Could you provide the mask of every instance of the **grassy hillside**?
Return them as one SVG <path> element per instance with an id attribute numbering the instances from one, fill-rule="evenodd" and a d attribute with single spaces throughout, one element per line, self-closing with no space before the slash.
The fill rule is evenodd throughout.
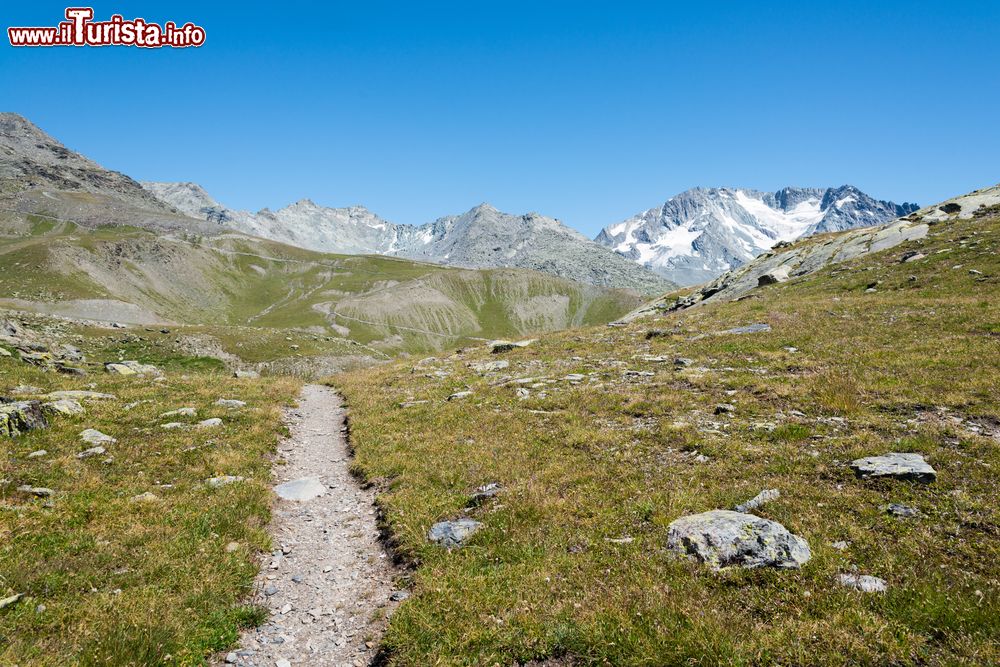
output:
<path id="1" fill-rule="evenodd" d="M 88 228 L 53 216 L 0 213 L 0 305 L 73 317 L 144 323 L 172 323 L 269 329 L 310 328 L 315 332 L 373 347 L 372 357 L 440 349 L 478 338 L 527 335 L 535 332 L 609 321 L 639 304 L 639 297 L 628 292 L 581 285 L 535 272 L 519 270 L 465 271 L 386 257 L 326 255 L 236 234 L 204 237 L 182 232 L 156 234 L 127 226 Z"/>
<path id="2" fill-rule="evenodd" d="M 483 346 L 425 361 L 379 367 L 335 379 L 349 401 L 357 470 L 380 486 L 384 520 L 400 556 L 412 564 L 412 596 L 394 616 L 384 643 L 390 664 L 508 664 L 553 658 L 554 664 L 901 665 L 1000 663 L 1000 538 L 997 473 L 1000 451 L 1000 211 L 971 219 L 933 224 L 926 238 L 824 269 L 811 276 L 754 290 L 750 297 L 629 323 L 547 335 L 530 347 L 492 356 Z M 813 558 L 800 570 L 710 570 L 666 551 L 667 524 L 683 515 L 736 505 L 771 487 L 782 497 L 756 511 L 808 540 Z M 922 453 L 939 474 L 932 484 L 856 478 L 847 461 L 893 451 Z M 464 516 L 485 524 L 464 548 L 448 551 L 426 540 L 432 523 Z M 869 574 L 887 580 L 887 592 L 868 595 L 837 584 L 841 573 Z M 473 489 L 496 481 L 502 490 L 494 501 L 468 507 Z M 920 515 L 902 519 L 885 511 L 890 502 L 915 507 Z M 479 372 L 468 364 L 503 358 L 509 368 Z M 758 322 L 771 330 L 740 335 L 726 331 Z M 904 253 L 917 250 L 925 256 L 903 263 Z M 447 401 L 458 390 L 473 394 Z"/>

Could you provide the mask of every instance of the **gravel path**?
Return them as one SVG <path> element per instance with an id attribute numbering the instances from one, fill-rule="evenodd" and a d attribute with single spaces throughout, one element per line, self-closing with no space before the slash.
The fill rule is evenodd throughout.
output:
<path id="1" fill-rule="evenodd" d="M 391 600 L 395 570 L 378 540 L 373 490 L 363 490 L 349 472 L 350 461 L 345 434 L 345 412 L 338 394 L 325 386 L 306 385 L 297 408 L 285 413 L 291 437 L 279 446 L 279 456 L 288 464 L 275 466 L 277 496 L 271 530 L 275 550 L 264 558 L 257 582 L 256 600 L 270 609 L 271 617 L 260 627 L 244 633 L 239 648 L 224 656 L 225 662 L 250 667 L 283 667 L 302 665 L 369 665 L 385 622 L 398 603 Z M 282 496 L 297 496 L 310 499 L 292 500 Z"/>

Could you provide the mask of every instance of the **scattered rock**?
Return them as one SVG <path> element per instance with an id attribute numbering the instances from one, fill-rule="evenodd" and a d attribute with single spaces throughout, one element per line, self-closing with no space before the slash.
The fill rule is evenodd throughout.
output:
<path id="1" fill-rule="evenodd" d="M 199 428 L 215 428 L 223 425 L 223 421 L 221 418 L 211 418 L 199 422 L 195 425 Z"/>
<path id="2" fill-rule="evenodd" d="M 471 506 L 477 506 L 496 496 L 499 492 L 501 488 L 499 484 L 494 482 L 478 487 L 470 497 L 469 504 Z"/>
<path id="3" fill-rule="evenodd" d="M 713 510 L 704 513 L 682 517 L 671 523 L 668 528 L 667 548 L 681 555 L 692 557 L 716 569 L 735 566 L 748 568 L 773 567 L 785 569 L 799 568 L 809 560 L 811 555 L 807 542 L 802 538 L 791 533 L 779 523 L 748 514 L 726 510 Z"/>
<path id="4" fill-rule="evenodd" d="M 450 401 L 465 398 L 472 395 L 474 393 L 471 391 L 460 391 L 452 394 L 448 396 L 447 400 Z"/>
<path id="5" fill-rule="evenodd" d="M 70 416 L 82 414 L 86 412 L 82 405 L 77 401 L 73 399 L 60 399 L 60 400 L 44 403 L 41 406 L 43 411 L 48 414 Z"/>
<path id="6" fill-rule="evenodd" d="M 728 414 L 733 413 L 736 409 L 734 405 L 726 403 L 721 404 L 717 404 L 714 409 L 714 414 L 717 415 Z"/>
<path id="7" fill-rule="evenodd" d="M 777 489 L 767 489 L 762 491 L 753 498 L 744 503 L 738 505 L 733 509 L 737 512 L 745 513 L 757 508 L 767 503 L 774 501 L 780 497 L 780 491 Z"/>
<path id="8" fill-rule="evenodd" d="M 212 488 L 217 488 L 238 482 L 244 481 L 244 477 L 238 476 L 225 475 L 225 476 L 214 477 L 207 479 L 205 483 Z"/>
<path id="9" fill-rule="evenodd" d="M 129 361 L 113 362 L 109 362 L 105 364 L 105 370 L 112 374 L 127 376 L 137 375 L 152 376 L 158 376 L 163 374 L 155 365 L 143 364 L 133 360 Z"/>
<path id="10" fill-rule="evenodd" d="M 246 402 L 240 400 L 232 399 L 220 399 L 215 402 L 215 406 L 223 407 L 229 409 L 237 409 L 242 408 L 247 406 Z"/>
<path id="11" fill-rule="evenodd" d="M 862 575 L 842 573 L 838 575 L 837 579 L 838 583 L 845 587 L 852 588 L 858 591 L 866 593 L 879 593 L 887 591 L 887 582 L 880 578 L 868 575 Z"/>
<path id="12" fill-rule="evenodd" d="M 31 385 L 25 385 L 21 384 L 14 387 L 10 392 L 17 395 L 41 395 L 45 391 L 38 387 Z"/>
<path id="13" fill-rule="evenodd" d="M 406 590 L 398 590 L 393 592 L 390 596 L 390 600 L 398 602 L 404 601 L 410 597 L 410 592 Z"/>
<path id="14" fill-rule="evenodd" d="M 496 372 L 508 368 L 510 364 L 508 360 L 494 360 L 496 361 L 480 362 L 469 362 L 468 367 L 479 373 Z"/>
<path id="15" fill-rule="evenodd" d="M 276 585 L 272 584 L 267 585 L 264 590 L 264 595 L 269 597 L 277 594 L 279 591 Z"/>
<path id="16" fill-rule="evenodd" d="M 12 357 L 12 353 L 8 350 L 2 347 L 0 347 L 0 357 Z"/>
<path id="17" fill-rule="evenodd" d="M 847 549 L 849 545 L 846 541 L 835 541 L 830 544 L 831 547 L 839 551 L 843 551 Z"/>
<path id="18" fill-rule="evenodd" d="M 48 424 L 39 401 L 17 401 L 9 403 L 0 403 L 0 436 L 15 437 L 36 429 L 46 428 Z"/>
<path id="19" fill-rule="evenodd" d="M 95 446 L 79 453 L 75 456 L 79 459 L 84 459 L 99 455 L 106 453 L 106 448 L 102 446 Z"/>
<path id="20" fill-rule="evenodd" d="M 884 477 L 890 477 L 927 483 L 934 481 L 936 477 L 936 472 L 924 459 L 923 455 L 912 453 L 893 453 L 853 460 L 849 465 L 861 479 Z"/>
<path id="21" fill-rule="evenodd" d="M 62 390 L 60 391 L 54 391 L 44 395 L 47 400 L 55 401 L 64 399 L 85 400 L 114 400 L 117 396 L 110 394 L 85 390 Z"/>
<path id="22" fill-rule="evenodd" d="M 168 430 L 181 429 L 187 427 L 187 424 L 180 422 L 167 422 L 169 423 L 162 424 L 161 428 Z"/>
<path id="23" fill-rule="evenodd" d="M 252 370 L 236 370 L 233 375 L 235 378 L 246 379 L 255 379 L 260 377 L 259 372 Z"/>
<path id="24" fill-rule="evenodd" d="M 690 366 L 694 364 L 694 360 L 688 358 L 682 357 L 678 357 L 674 359 L 673 363 L 675 367 L 686 367 Z"/>
<path id="25" fill-rule="evenodd" d="M 882 508 L 888 513 L 901 518 L 915 518 L 920 516 L 920 510 L 914 507 L 902 504 L 894 503 L 890 503 Z"/>
<path id="26" fill-rule="evenodd" d="M 47 450 L 42 449 L 36 450 L 28 454 L 26 458 L 31 459 L 42 458 L 48 454 Z"/>
<path id="27" fill-rule="evenodd" d="M 307 477 L 294 480 L 275 486 L 274 491 L 281 498 L 286 500 L 301 501 L 307 501 L 320 496 L 326 493 L 326 486 L 316 477 Z"/>
<path id="28" fill-rule="evenodd" d="M 130 498 L 131 502 L 148 503 L 154 503 L 158 502 L 162 499 L 155 494 L 148 491 L 141 494 L 139 494 Z"/>
<path id="29" fill-rule="evenodd" d="M 87 428 L 79 434 L 80 438 L 85 442 L 92 445 L 111 444 L 117 442 L 115 438 L 99 431 L 95 429 Z"/>
<path id="30" fill-rule="evenodd" d="M 13 605 L 23 598 L 23 594 L 19 593 L 7 597 L 0 600 L 0 610 L 5 608 Z"/>
<path id="31" fill-rule="evenodd" d="M 511 351 L 515 349 L 527 347 L 536 341 L 536 339 L 526 339 L 528 340 L 512 341 L 499 340 L 489 343 L 490 352 L 496 354 Z"/>
<path id="32" fill-rule="evenodd" d="M 197 416 L 197 410 L 192 407 L 183 407 L 160 414 L 160 418 L 176 417 L 189 417 L 193 418 Z"/>
<path id="33" fill-rule="evenodd" d="M 49 497 L 54 494 L 54 490 L 44 487 L 34 487 L 30 485 L 22 485 L 17 488 L 18 491 L 41 497 Z"/>
<path id="34" fill-rule="evenodd" d="M 902 263 L 906 263 L 916 261 L 925 258 L 926 255 L 918 251 L 909 251 L 902 254 L 900 261 Z"/>
<path id="35" fill-rule="evenodd" d="M 428 532 L 428 539 L 432 542 L 438 543 L 449 548 L 461 547 L 471 536 L 482 528 L 483 524 L 471 519 L 463 518 L 453 521 L 446 521 L 435 523 Z"/>
<path id="36" fill-rule="evenodd" d="M 721 334 L 751 334 L 771 331 L 771 326 L 766 323 L 758 323 L 734 328 L 722 331 Z"/>

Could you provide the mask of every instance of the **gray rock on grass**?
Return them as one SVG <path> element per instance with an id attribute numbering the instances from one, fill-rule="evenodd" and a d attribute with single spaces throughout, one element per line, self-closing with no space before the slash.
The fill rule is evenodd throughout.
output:
<path id="1" fill-rule="evenodd" d="M 837 580 L 840 585 L 865 593 L 880 593 L 887 591 L 887 582 L 880 578 L 868 575 L 862 575 L 842 573 L 838 575 Z"/>
<path id="2" fill-rule="evenodd" d="M 852 461 L 850 466 L 860 478 L 864 479 L 885 477 L 929 483 L 936 479 L 936 471 L 927 463 L 922 455 L 913 453 L 900 453 L 895 452 L 882 455 L 863 458 Z"/>
<path id="3" fill-rule="evenodd" d="M 48 423 L 41 405 L 40 401 L 16 401 L 0 404 L 0 436 L 9 437 L 16 437 L 32 430 L 48 427 Z"/>
<path id="4" fill-rule="evenodd" d="M 463 518 L 452 521 L 446 521 L 435 523 L 428 532 L 428 539 L 433 542 L 449 548 L 455 548 L 463 546 L 468 539 L 482 528 L 483 524 L 472 519 Z"/>
<path id="5" fill-rule="evenodd" d="M 115 438 L 95 429 L 89 428 L 83 431 L 79 434 L 80 438 L 85 442 L 89 444 L 95 445 L 112 444 L 118 441 Z"/>
<path id="6" fill-rule="evenodd" d="M 804 539 L 791 533 L 780 523 L 752 515 L 728 510 L 713 510 L 707 512 L 681 517 L 668 525 L 667 549 L 680 555 L 693 558 L 717 570 L 733 566 L 748 568 L 769 567 L 784 569 L 798 569 L 811 558 L 810 548 Z"/>

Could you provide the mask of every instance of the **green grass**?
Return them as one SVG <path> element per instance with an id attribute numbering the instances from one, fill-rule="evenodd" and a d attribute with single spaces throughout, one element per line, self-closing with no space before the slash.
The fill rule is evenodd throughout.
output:
<path id="1" fill-rule="evenodd" d="M 206 655 L 233 645 L 241 628 L 263 621 L 263 611 L 245 604 L 257 570 L 256 553 L 269 547 L 270 455 L 283 432 L 279 408 L 292 402 L 299 388 L 296 381 L 280 378 L 241 382 L 215 372 L 215 362 L 148 353 L 142 357 L 169 371 L 166 383 L 95 373 L 78 381 L 43 372 L 15 360 L 0 358 L 0 393 L 24 382 L 46 390 L 91 387 L 117 395 L 115 400 L 86 402 L 87 415 L 52 418 L 50 428 L 0 443 L 0 597 L 19 592 L 26 597 L 0 613 L 0 665 L 90 665 L 203 664 Z M 200 419 L 220 416 L 226 424 L 218 430 L 162 430 L 160 414 L 183 406 L 197 407 Z M 118 438 L 107 450 L 113 461 L 104 464 L 104 456 L 80 460 L 74 455 L 85 448 L 77 434 L 85 428 L 95 428 Z M 204 479 L 225 474 L 244 476 L 247 481 L 216 489 L 207 488 Z M 15 490 L 21 484 L 49 487 L 57 493 L 50 499 L 35 499 Z M 220 397 L 244 399 L 249 406 L 232 412 L 212 405 Z M 129 500 L 147 491 L 162 499 L 149 505 Z M 27 453 L 40 449 L 49 451 L 43 459 L 27 459 Z"/>
<path id="2" fill-rule="evenodd" d="M 619 328 L 590 328 L 545 336 L 534 346 L 505 355 L 512 365 L 502 373 L 482 378 L 465 363 L 494 358 L 481 347 L 419 366 L 406 362 L 338 377 L 333 382 L 347 394 L 358 472 L 381 485 L 384 520 L 400 556 L 413 564 L 413 595 L 393 617 L 384 643 L 391 665 L 503 665 L 550 657 L 581 664 L 872 665 L 997 664 L 1000 660 L 1000 539 L 998 438 L 973 427 L 1000 424 L 1000 357 L 997 353 L 997 305 L 1000 301 L 1000 218 L 989 217 L 932 226 L 930 237 L 787 283 L 760 289 L 750 299 L 685 311 Z M 709 571 L 666 552 L 666 526 L 681 515 L 736 505 L 766 488 L 780 488 L 782 497 L 757 511 L 808 539 L 813 558 L 801 571 Z M 857 480 L 845 462 L 890 451 L 919 451 L 938 470 L 934 484 Z M 486 524 L 466 548 L 449 552 L 426 542 L 426 532 L 433 521 L 470 515 Z M 890 582 L 885 595 L 862 595 L 837 585 L 836 575 L 854 568 Z M 469 493 L 489 481 L 503 484 L 497 501 L 466 510 Z M 500 376 L 550 379 L 522 401 Z M 891 501 L 919 507 L 920 519 L 897 520 L 881 508 Z M 727 328 L 766 321 L 773 331 L 751 335 L 715 335 Z M 643 355 L 693 358 L 688 368 L 641 360 Z M 928 258 L 902 265 L 898 259 L 908 249 L 920 249 Z M 733 415 L 714 416 L 713 407 L 722 401 L 737 406 Z M 569 373 L 591 374 L 580 386 L 560 380 Z M 474 395 L 459 401 L 445 401 L 452 392 L 472 388 Z M 652 377 L 625 375 L 624 370 L 651 371 Z M 648 329 L 669 333 L 647 340 Z M 404 409 L 401 401 L 430 400 Z"/>

